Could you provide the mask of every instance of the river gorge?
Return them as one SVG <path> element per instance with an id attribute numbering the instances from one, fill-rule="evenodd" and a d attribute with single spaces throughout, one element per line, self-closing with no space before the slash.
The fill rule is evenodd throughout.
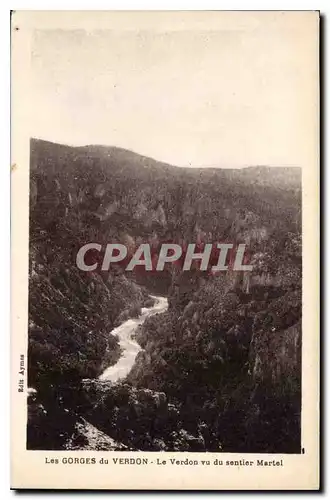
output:
<path id="1" fill-rule="evenodd" d="M 113 330 L 112 329 L 111 335 L 116 336 L 119 340 L 119 344 L 122 350 L 122 353 L 117 363 L 105 369 L 99 378 L 101 380 L 115 382 L 126 377 L 130 371 L 134 364 L 136 356 L 141 349 L 140 345 L 134 340 L 134 335 L 138 327 L 142 325 L 147 318 L 156 314 L 161 313 L 166 311 L 168 307 L 168 302 L 166 297 L 152 296 L 155 301 L 154 306 L 147 308 L 142 308 L 142 314 L 137 318 L 133 318 L 129 319 Z"/>

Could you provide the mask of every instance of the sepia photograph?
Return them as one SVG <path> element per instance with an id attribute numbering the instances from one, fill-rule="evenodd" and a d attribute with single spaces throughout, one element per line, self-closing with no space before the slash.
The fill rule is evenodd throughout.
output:
<path id="1" fill-rule="evenodd" d="M 305 336 L 317 347 L 317 320 L 314 338 L 305 323 L 303 275 L 314 233 L 304 233 L 304 225 L 317 203 L 317 58 L 318 12 L 175 12 L 113 12 L 91 25 L 82 13 L 47 13 L 35 12 L 35 27 L 32 14 L 17 12 L 12 17 L 13 43 L 29 29 L 28 68 L 29 122 L 24 137 L 28 164 L 25 170 L 26 194 L 26 305 L 25 346 L 14 359 L 19 364 L 18 397 L 25 398 L 25 451 L 44 452 L 44 464 L 96 464 L 96 452 L 113 464 L 141 465 L 179 462 L 188 466 L 209 465 L 281 469 L 286 456 L 303 460 L 312 449 L 303 433 L 304 409 L 303 389 L 316 374 L 303 367 Z"/>

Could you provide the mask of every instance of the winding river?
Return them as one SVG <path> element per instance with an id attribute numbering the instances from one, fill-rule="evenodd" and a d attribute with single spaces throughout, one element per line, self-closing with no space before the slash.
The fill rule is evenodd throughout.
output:
<path id="1" fill-rule="evenodd" d="M 150 308 L 142 308 L 142 314 L 137 318 L 127 320 L 118 327 L 111 331 L 111 334 L 118 337 L 120 346 L 122 349 L 122 354 L 117 363 L 109 367 L 103 372 L 99 378 L 101 380 L 108 380 L 114 382 L 126 377 L 132 368 L 138 353 L 142 349 L 138 343 L 132 338 L 139 326 L 142 325 L 147 318 L 156 314 L 161 313 L 166 311 L 168 307 L 168 303 L 167 298 L 158 296 L 152 296 L 156 303 Z"/>

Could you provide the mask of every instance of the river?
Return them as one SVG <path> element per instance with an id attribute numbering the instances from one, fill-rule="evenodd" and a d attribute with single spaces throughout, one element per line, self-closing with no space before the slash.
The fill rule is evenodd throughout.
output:
<path id="1" fill-rule="evenodd" d="M 117 363 L 105 369 L 99 378 L 101 380 L 107 380 L 115 382 L 127 376 L 134 364 L 137 355 L 142 349 L 138 343 L 132 338 L 140 324 L 141 326 L 147 318 L 156 314 L 161 313 L 166 311 L 168 307 L 168 303 L 167 298 L 158 296 L 152 296 L 156 303 L 150 308 L 142 308 L 142 314 L 137 318 L 129 319 L 116 328 L 111 331 L 111 334 L 117 336 L 119 339 L 119 343 L 122 350 L 122 354 Z"/>

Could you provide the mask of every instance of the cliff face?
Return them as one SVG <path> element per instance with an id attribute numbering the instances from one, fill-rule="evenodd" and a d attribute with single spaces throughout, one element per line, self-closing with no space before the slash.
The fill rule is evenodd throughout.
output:
<path id="1" fill-rule="evenodd" d="M 29 327 L 29 384 L 37 389 L 36 401 L 32 404 L 28 440 L 30 447 L 58 447 L 84 440 L 79 434 L 88 434 L 87 426 L 75 426 L 82 414 L 121 445 L 136 449 L 255 451 L 300 451 L 301 286 L 300 170 L 259 167 L 237 170 L 176 168 L 122 149 L 93 146 L 76 148 L 32 140 L 31 145 L 30 262 Z M 77 250 L 86 243 L 122 243 L 132 250 L 142 242 L 149 242 L 156 252 L 164 241 L 182 244 L 208 242 L 247 243 L 252 273 L 222 273 L 217 276 L 195 270 L 184 272 L 173 268 L 155 273 L 126 273 L 118 266 L 105 273 L 80 271 L 76 265 Z M 89 404 L 91 394 L 81 380 L 96 378 L 105 366 L 114 363 L 120 355 L 119 345 L 109 332 L 122 321 L 139 313 L 142 306 L 150 305 L 149 292 L 169 295 L 168 313 L 148 319 L 138 333 L 138 339 L 145 351 L 139 354 L 126 386 L 97 387 L 96 392 L 103 394 L 99 403 Z M 146 427 L 158 421 L 156 431 L 143 442 L 142 437 Z M 139 427 L 132 421 L 138 417 L 145 423 Z M 127 430 L 118 432 L 114 422 Z"/>
<path id="2" fill-rule="evenodd" d="M 300 386 L 301 348 L 301 292 L 298 290 L 287 293 L 281 297 L 273 301 L 267 309 L 267 313 L 263 312 L 256 315 L 254 319 L 252 337 L 250 347 L 250 367 L 255 383 L 267 383 L 272 384 L 277 391 L 289 394 L 293 394 L 299 390 Z"/>

